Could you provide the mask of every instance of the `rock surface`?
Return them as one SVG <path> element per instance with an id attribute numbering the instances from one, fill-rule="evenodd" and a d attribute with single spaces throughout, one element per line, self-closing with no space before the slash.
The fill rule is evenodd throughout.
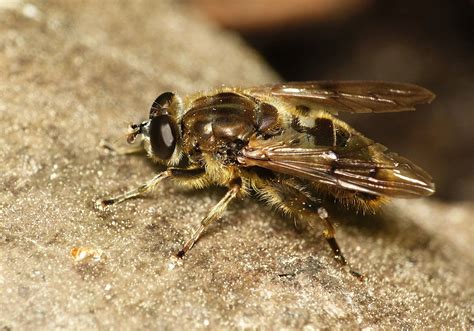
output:
<path id="1" fill-rule="evenodd" d="M 339 242 L 350 262 L 367 276 L 365 282 L 359 282 L 337 266 L 320 235 L 295 230 L 292 222 L 270 212 L 268 208 L 249 200 L 235 203 L 220 222 L 210 229 L 181 264 L 172 258 L 202 218 L 225 191 L 217 187 L 194 193 L 165 182 L 150 196 L 129 201 L 104 212 L 95 210 L 92 201 L 98 197 L 123 191 L 148 179 L 158 170 L 147 158 L 110 155 L 98 147 L 101 138 L 123 140 L 126 124 L 146 117 L 150 103 L 158 93 L 169 89 L 184 93 L 224 84 L 253 85 L 277 80 L 276 75 L 234 35 L 217 29 L 176 2 L 150 1 L 113 2 L 32 2 L 10 1 L 0 5 L 0 83 L 1 145 L 0 188 L 0 327 L 4 330 L 31 329 L 86 329 L 205 328 L 214 329 L 255 327 L 296 329 L 331 328 L 406 328 L 473 327 L 473 254 L 472 204 L 447 205 L 432 199 L 424 201 L 401 201 L 391 204 L 379 215 L 366 217 L 337 212 Z M 74 263 L 71 251 L 74 247 L 85 247 L 96 254 Z"/>

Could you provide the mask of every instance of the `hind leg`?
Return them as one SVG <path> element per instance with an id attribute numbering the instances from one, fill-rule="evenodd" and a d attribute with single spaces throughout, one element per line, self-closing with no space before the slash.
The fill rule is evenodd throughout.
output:
<path id="1" fill-rule="evenodd" d="M 335 235 L 335 230 L 329 219 L 329 216 L 326 210 L 322 205 L 320 200 L 315 199 L 305 188 L 303 185 L 287 180 L 288 181 L 272 182 L 260 191 L 266 200 L 271 204 L 277 207 L 284 212 L 290 214 L 295 217 L 308 222 L 311 227 L 316 228 L 316 224 L 322 224 L 324 228 L 322 233 L 330 247 L 334 255 L 335 260 L 343 267 L 349 267 L 349 272 L 353 275 L 359 278 L 363 277 L 361 274 L 351 269 L 343 255 L 339 245 L 336 240 Z"/>
<path id="2" fill-rule="evenodd" d="M 322 221 L 325 228 L 323 231 L 323 235 L 331 248 L 334 254 L 334 258 L 342 265 L 348 265 L 335 238 L 335 231 L 334 227 L 330 221 L 329 222 L 329 217 L 327 212 L 324 207 L 319 207 L 317 211 L 320 220 Z"/>

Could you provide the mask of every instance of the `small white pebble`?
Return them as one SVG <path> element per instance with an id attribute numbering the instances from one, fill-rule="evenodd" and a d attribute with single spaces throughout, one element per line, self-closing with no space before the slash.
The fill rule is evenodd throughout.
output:
<path id="1" fill-rule="evenodd" d="M 41 13 L 39 9 L 35 6 L 31 4 L 25 4 L 22 9 L 22 14 L 27 17 L 32 19 L 39 20 L 41 17 Z"/>
<path id="2" fill-rule="evenodd" d="M 170 271 L 174 269 L 175 267 L 183 264 L 182 260 L 176 257 L 177 256 L 172 256 L 169 261 L 168 266 L 168 270 Z"/>

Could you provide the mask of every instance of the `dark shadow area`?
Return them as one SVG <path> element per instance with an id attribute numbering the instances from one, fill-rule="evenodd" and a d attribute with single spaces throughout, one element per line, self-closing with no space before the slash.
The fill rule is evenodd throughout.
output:
<path id="1" fill-rule="evenodd" d="M 474 29 L 474 6 L 471 1 L 425 0 L 413 2 L 405 0 L 394 2 L 375 2 L 364 11 L 350 18 L 336 21 L 311 23 L 307 22 L 296 27 L 280 28 L 264 32 L 246 33 L 245 39 L 260 52 L 285 81 L 326 80 L 378 80 L 411 82 L 424 86 L 434 91 L 437 97 L 431 105 L 421 107 L 415 112 L 385 114 L 381 115 L 352 115 L 340 116 L 362 133 L 410 159 L 424 168 L 433 176 L 437 185 L 437 197 L 450 200 L 471 200 L 474 196 L 474 173 L 471 168 L 474 161 L 474 148 L 471 143 L 474 139 L 472 127 L 474 100 L 474 40 L 472 36 Z"/>

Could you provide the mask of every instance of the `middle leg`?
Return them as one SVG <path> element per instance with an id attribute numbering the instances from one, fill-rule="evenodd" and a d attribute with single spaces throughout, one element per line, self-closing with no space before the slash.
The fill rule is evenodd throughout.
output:
<path id="1" fill-rule="evenodd" d="M 242 186 L 242 182 L 241 178 L 235 178 L 230 183 L 228 192 L 225 195 L 211 210 L 206 217 L 202 220 L 200 225 L 194 232 L 190 239 L 186 242 L 182 249 L 177 253 L 177 258 L 183 258 L 188 251 L 192 248 L 206 228 L 221 217 L 230 202 L 237 197 L 241 190 Z"/>

